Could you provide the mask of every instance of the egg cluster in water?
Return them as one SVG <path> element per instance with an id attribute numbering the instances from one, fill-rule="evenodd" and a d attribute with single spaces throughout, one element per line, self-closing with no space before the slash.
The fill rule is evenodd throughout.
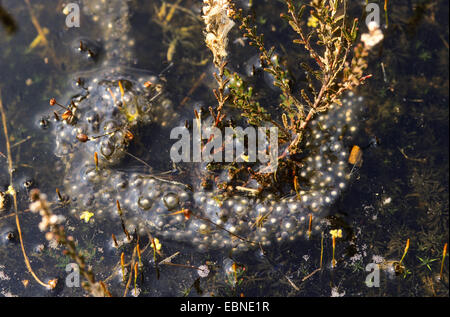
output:
<path id="1" fill-rule="evenodd" d="M 64 165 L 64 193 L 70 197 L 72 212 L 76 214 L 86 211 L 93 212 L 97 221 L 105 217 L 119 218 L 116 201 L 120 202 L 124 221 L 128 231 L 142 234 L 148 231 L 160 239 L 188 243 L 202 251 L 210 249 L 232 249 L 245 251 L 260 242 L 264 246 L 308 237 L 312 218 L 311 232 L 319 231 L 324 217 L 349 182 L 348 149 L 344 144 L 345 138 L 356 132 L 357 115 L 361 106 L 361 99 L 349 94 L 342 102 L 342 106 L 335 105 L 326 113 L 311 121 L 305 133 L 304 155 L 300 162 L 303 166 L 299 171 L 301 188 L 299 193 L 289 193 L 281 199 L 271 194 L 259 198 L 240 195 L 218 199 L 218 189 L 207 190 L 200 186 L 188 187 L 165 176 L 157 176 L 142 163 L 139 171 L 128 167 L 125 158 L 131 156 L 129 149 L 134 146 L 145 150 L 148 146 L 139 135 L 151 126 L 165 127 L 167 134 L 153 134 L 154 139 L 159 139 L 158 148 L 153 147 L 150 154 L 155 161 L 171 161 L 161 153 L 167 152 L 175 141 L 170 139 L 170 129 L 179 126 L 193 114 L 180 114 L 166 95 L 157 76 L 118 65 L 131 65 L 133 41 L 129 39 L 128 6 L 125 1 L 113 1 L 112 10 L 105 1 L 85 1 L 85 10 L 101 27 L 106 56 L 103 67 L 84 74 L 77 93 L 68 99 L 73 113 L 72 118 L 57 121 L 55 128 L 56 140 L 55 154 L 60 157 Z M 205 175 L 204 163 L 191 163 L 191 175 Z M 189 218 L 182 210 L 190 210 Z M 139 158 L 133 162 L 139 164 Z"/>
<path id="2" fill-rule="evenodd" d="M 320 230 L 320 221 L 348 182 L 348 149 L 344 148 L 343 137 L 356 132 L 354 124 L 360 101 L 350 95 L 341 106 L 336 106 L 310 123 L 306 137 L 307 154 L 301 161 L 304 167 L 300 170 L 301 192 L 279 199 L 270 194 L 263 198 L 239 196 L 217 199 L 217 190 L 207 191 L 199 186 L 192 190 L 186 186 L 148 173 L 128 170 L 122 163 L 129 147 L 137 140 L 136 131 L 144 129 L 150 125 L 178 126 L 185 119 L 173 109 L 173 105 L 161 92 L 157 77 L 143 73 L 126 74 L 126 68 L 120 67 L 99 72 L 80 89 L 80 93 L 71 99 L 74 110 L 74 120 L 60 120 L 56 125 L 56 155 L 60 156 L 65 164 L 64 191 L 71 199 L 74 213 L 88 210 L 94 213 L 97 220 L 107 216 L 118 218 L 116 201 L 120 202 L 128 232 L 136 231 L 143 233 L 148 229 L 155 237 L 189 243 L 201 250 L 234 248 L 245 250 L 255 242 L 267 246 L 275 242 L 291 241 L 308 235 L 310 213 L 313 220 L 312 230 Z M 202 172 L 204 164 L 191 162 L 192 168 Z M 188 207 L 193 216 L 188 218 L 182 213 L 175 213 Z M 88 141 L 79 142 L 79 135 L 87 135 Z M 169 148 L 172 142 L 167 134 L 165 143 Z M 95 165 L 95 152 L 99 163 Z M 153 83 L 150 88 L 145 82 Z M 150 154 L 158 156 L 160 152 Z"/>

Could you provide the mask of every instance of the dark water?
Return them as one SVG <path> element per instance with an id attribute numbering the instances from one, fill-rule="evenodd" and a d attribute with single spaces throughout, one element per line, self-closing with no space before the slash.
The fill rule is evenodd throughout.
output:
<path id="1" fill-rule="evenodd" d="M 448 258 L 444 264 L 443 281 L 438 280 L 443 247 L 448 241 L 448 143 L 448 1 L 396 1 L 389 4 L 389 27 L 383 30 L 386 39 L 371 53 L 368 72 L 374 76 L 355 94 L 364 97 L 365 109 L 360 119 L 360 132 L 353 142 L 363 147 L 363 165 L 352 173 L 351 185 L 332 207 L 325 229 L 323 269 L 305 279 L 320 266 L 321 234 L 308 241 L 302 240 L 265 250 L 266 256 L 257 251 L 241 255 L 223 254 L 219 251 L 200 253 L 185 245 L 162 240 L 164 257 L 181 251 L 172 263 L 196 266 L 208 263 L 211 270 L 209 277 L 200 279 L 195 269 L 160 265 L 159 279 L 154 267 L 152 248 L 143 252 L 143 273 L 137 281 L 141 296 L 197 296 L 201 295 L 292 296 L 448 296 Z M 65 266 L 72 261 L 62 254 L 62 247 L 52 248 L 37 227 L 41 217 L 28 211 L 28 189 L 37 188 L 48 194 L 49 200 L 57 201 L 55 188 L 62 188 L 62 171 L 58 167 L 59 159 L 53 154 L 55 143 L 50 127 L 42 128 L 42 119 L 52 113 L 48 103 L 50 98 L 64 99 L 70 87 L 70 79 L 76 71 L 91 69 L 100 63 L 104 55 L 101 44 L 92 44 L 99 56 L 93 59 L 77 52 L 77 38 L 100 40 L 101 31 L 88 17 L 82 15 L 80 28 L 66 29 L 61 1 L 32 1 L 31 11 L 22 1 L 4 0 L 0 6 L 16 20 L 17 30 L 11 34 L 6 33 L 6 24 L 0 26 L 0 91 L 7 118 L 14 166 L 14 185 L 18 193 L 19 213 L 25 245 L 33 270 L 43 281 L 57 277 L 61 282 L 53 291 L 46 290 L 35 282 L 25 266 L 18 240 L 13 208 L 0 212 L 0 293 L 4 296 L 86 296 L 82 288 L 64 287 Z M 173 65 L 165 74 L 167 92 L 176 104 L 180 104 L 205 71 L 206 77 L 189 99 L 206 104 L 214 103 L 211 57 L 203 43 L 199 1 L 183 0 L 172 21 L 165 22 L 157 16 L 163 1 L 132 1 L 132 32 L 135 39 L 136 58 L 134 67 L 160 73 L 173 61 Z M 103 219 L 86 223 L 69 213 L 69 208 L 59 207 L 54 211 L 67 215 L 66 228 L 75 239 L 99 280 L 105 280 L 112 295 L 121 296 L 125 288 L 118 276 L 108 277 L 119 267 L 121 251 L 129 259 L 133 251 L 132 245 L 119 250 L 110 247 L 111 233 L 121 234 L 120 222 Z M 294 61 L 307 56 L 290 43 L 294 33 L 278 17 L 284 7 L 281 1 L 252 1 L 258 25 L 266 35 L 267 45 L 274 45 L 295 73 L 300 68 Z M 403 262 L 406 270 L 398 276 L 381 270 L 380 287 L 369 288 L 365 285 L 367 265 L 372 262 L 401 260 L 406 240 L 410 238 L 410 248 Z M 237 69 L 257 53 L 251 48 L 233 41 L 230 45 L 230 65 Z M 9 182 L 5 142 L 2 136 L 0 146 L 0 184 L 5 191 Z M 329 229 L 343 229 L 343 238 L 338 240 L 336 248 L 337 268 L 330 268 L 332 246 Z M 30 46 L 38 34 L 30 13 L 42 27 L 48 29 L 46 46 L 41 40 L 35 47 Z M 352 2 L 350 13 L 359 18 L 364 8 Z M 227 256 L 239 264 L 235 280 Z M 232 38 L 241 36 L 235 28 Z M 268 99 L 275 92 L 267 90 Z"/>

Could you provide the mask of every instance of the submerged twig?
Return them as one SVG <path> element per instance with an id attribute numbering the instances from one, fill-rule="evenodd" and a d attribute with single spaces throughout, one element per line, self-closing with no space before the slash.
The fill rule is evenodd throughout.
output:
<path id="1" fill-rule="evenodd" d="M 12 157 L 8 131 L 7 126 L 7 121 L 6 116 L 3 105 L 2 100 L 1 89 L 0 91 L 0 109 L 5 139 L 7 151 L 7 155 L 9 178 L 9 193 L 12 195 L 13 199 L 14 208 L 16 224 L 23 256 L 27 269 L 36 281 L 39 284 L 47 288 L 52 288 L 52 285 L 49 283 L 45 283 L 39 279 L 32 269 L 30 262 L 25 250 L 19 218 L 18 213 L 17 194 L 14 188 L 13 183 L 13 176 Z"/>
<path id="2" fill-rule="evenodd" d="M 315 274 L 321 270 L 320 266 L 319 268 L 316 269 L 312 272 L 303 278 L 302 281 L 303 282 L 310 278 Z"/>
<path id="3" fill-rule="evenodd" d="M 54 52 L 51 48 L 45 32 L 43 28 L 41 26 L 33 11 L 32 7 L 29 0 L 25 0 L 26 5 L 27 5 L 31 20 L 42 41 L 48 52 L 51 56 L 54 62 L 57 63 L 57 58 Z"/>

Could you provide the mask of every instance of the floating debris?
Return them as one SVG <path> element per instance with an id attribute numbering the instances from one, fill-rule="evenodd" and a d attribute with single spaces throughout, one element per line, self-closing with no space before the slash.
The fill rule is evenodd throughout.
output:
<path id="1" fill-rule="evenodd" d="M 205 278 L 209 275 L 210 271 L 207 265 L 201 265 L 200 267 L 199 265 L 197 272 L 200 277 Z"/>
<path id="2" fill-rule="evenodd" d="M 7 211 L 5 210 L 9 209 L 10 204 L 10 200 L 9 195 L 2 191 L 0 191 L 0 212 Z"/>
<path id="3" fill-rule="evenodd" d="M 355 165 L 359 167 L 362 165 L 362 151 L 360 147 L 356 145 L 354 145 L 351 151 L 348 161 L 350 164 Z"/>
<path id="4" fill-rule="evenodd" d="M 80 220 L 84 220 L 87 224 L 90 220 L 94 215 L 94 213 L 87 211 L 83 211 L 80 216 Z"/>
<path id="5" fill-rule="evenodd" d="M 369 31 L 369 33 L 365 33 L 361 35 L 361 40 L 364 44 L 367 49 L 370 49 L 375 46 L 384 39 L 384 36 L 380 28 L 379 24 L 375 21 L 371 21 L 367 26 Z"/>

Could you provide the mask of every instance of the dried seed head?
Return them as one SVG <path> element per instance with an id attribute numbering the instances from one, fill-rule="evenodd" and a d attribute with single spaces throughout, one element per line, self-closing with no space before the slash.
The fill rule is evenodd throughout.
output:
<path id="1" fill-rule="evenodd" d="M 94 160 L 96 168 L 97 172 L 98 170 L 98 153 L 96 152 L 94 152 Z"/>
<path id="2" fill-rule="evenodd" d="M 70 120 L 73 116 L 73 114 L 71 110 L 66 110 L 61 116 L 63 120 L 67 121 L 71 121 Z"/>
<path id="3" fill-rule="evenodd" d="M 58 280 L 56 279 L 51 279 L 53 280 L 49 280 L 48 283 L 49 287 L 52 289 L 54 289 L 57 285 Z"/>
<path id="4" fill-rule="evenodd" d="M 39 189 L 32 189 L 30 192 L 30 200 L 33 202 L 38 201 L 40 197 L 40 193 Z"/>
<path id="5" fill-rule="evenodd" d="M 76 82 L 77 87 L 78 86 L 82 86 L 84 82 L 83 81 L 81 78 L 78 78 Z"/>
<path id="6" fill-rule="evenodd" d="M 56 100 L 57 99 L 54 98 L 50 99 L 50 103 L 49 101 L 50 106 L 54 106 L 56 104 Z"/>
<path id="7" fill-rule="evenodd" d="M 132 141 L 134 138 L 134 137 L 133 133 L 128 130 L 127 129 L 125 136 L 125 137 L 128 141 Z"/>
<path id="8" fill-rule="evenodd" d="M 80 133 L 75 137 L 79 140 L 77 141 L 79 141 L 83 143 L 87 142 L 89 139 L 89 138 L 86 134 Z"/>
<path id="9" fill-rule="evenodd" d="M 117 209 L 119 216 L 122 216 L 122 211 L 119 200 L 116 200 Z"/>
<path id="10" fill-rule="evenodd" d="M 185 219 L 188 220 L 190 219 L 192 213 L 190 209 L 184 209 L 183 212 Z"/>
<path id="11" fill-rule="evenodd" d="M 119 245 L 116 238 L 114 234 L 112 234 L 112 238 L 114 243 L 114 245 L 117 249 L 119 246 Z"/>
<path id="12" fill-rule="evenodd" d="M 80 41 L 80 44 L 78 48 L 79 51 L 84 51 L 85 49 L 84 45 L 82 41 Z"/>

